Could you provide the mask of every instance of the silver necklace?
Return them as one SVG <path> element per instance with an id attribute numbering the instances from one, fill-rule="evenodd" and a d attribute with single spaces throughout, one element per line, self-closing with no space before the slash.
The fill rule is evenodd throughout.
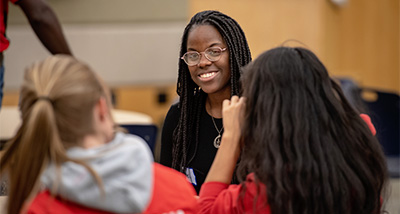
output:
<path id="1" fill-rule="evenodd" d="M 219 129 L 218 131 L 218 129 L 214 120 L 213 116 L 210 115 L 211 117 L 215 128 L 218 133 L 218 135 L 214 140 L 214 147 L 218 149 L 220 147 L 221 141 L 221 133 L 224 128 L 223 126 L 220 131 Z"/>

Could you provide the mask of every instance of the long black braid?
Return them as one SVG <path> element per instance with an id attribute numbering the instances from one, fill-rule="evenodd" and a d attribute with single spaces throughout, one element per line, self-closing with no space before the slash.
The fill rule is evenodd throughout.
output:
<path id="1" fill-rule="evenodd" d="M 179 71 L 177 85 L 177 93 L 180 97 L 180 101 L 179 106 L 180 110 L 180 119 L 177 126 L 174 131 L 173 135 L 174 143 L 173 148 L 172 167 L 182 172 L 186 166 L 194 157 L 188 157 L 188 150 L 190 142 L 195 143 L 195 149 L 197 150 L 199 130 L 199 120 L 201 111 L 207 95 L 192 81 L 188 67 L 183 60 L 179 60 Z M 240 95 L 240 87 L 239 82 L 240 74 L 240 68 L 251 61 L 251 55 L 244 32 L 236 21 L 230 17 L 218 11 L 202 11 L 193 16 L 184 31 L 181 44 L 180 57 L 187 52 L 187 41 L 189 32 L 193 26 L 204 25 L 210 25 L 215 27 L 219 32 L 228 46 L 231 75 L 231 95 Z"/>

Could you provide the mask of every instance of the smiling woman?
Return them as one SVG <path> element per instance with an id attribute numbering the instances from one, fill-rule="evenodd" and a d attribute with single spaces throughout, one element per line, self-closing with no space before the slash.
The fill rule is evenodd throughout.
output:
<path id="1" fill-rule="evenodd" d="M 172 105 L 166 117 L 162 133 L 160 163 L 186 173 L 187 178 L 191 181 L 198 193 L 205 179 L 219 146 L 220 139 L 223 131 L 222 120 L 222 103 L 224 99 L 229 99 L 233 95 L 239 95 L 240 89 L 239 83 L 240 73 L 240 68 L 251 61 L 251 54 L 244 33 L 238 23 L 230 17 L 217 11 L 202 11 L 193 16 L 183 33 L 180 53 L 179 72 L 177 84 L 177 92 L 180 97 L 179 103 Z"/>
<path id="2" fill-rule="evenodd" d="M 189 32 L 187 43 L 187 48 L 188 52 L 185 54 L 192 53 L 193 51 L 204 51 L 204 58 L 200 54 L 196 65 L 188 65 L 192 80 L 206 93 L 208 94 L 207 102 L 210 106 L 212 97 L 222 97 L 217 100 L 230 98 L 230 91 L 231 87 L 229 82 L 231 74 L 229 63 L 229 52 L 221 52 L 224 48 L 226 51 L 226 43 L 216 28 L 209 25 L 199 25 L 193 27 Z M 209 114 L 217 118 L 221 117 L 217 108 L 212 109 L 207 109 Z M 211 48 L 218 50 L 213 54 L 218 56 L 211 60 L 207 56 Z M 209 111 L 214 110 L 214 113 Z"/>

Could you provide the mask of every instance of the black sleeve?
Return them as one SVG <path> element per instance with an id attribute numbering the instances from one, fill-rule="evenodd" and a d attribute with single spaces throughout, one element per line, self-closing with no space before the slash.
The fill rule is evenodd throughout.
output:
<path id="1" fill-rule="evenodd" d="M 160 160 L 160 164 L 161 164 L 168 167 L 172 167 L 172 150 L 174 142 L 173 139 L 173 133 L 178 123 L 180 115 L 180 111 L 178 107 L 178 104 L 173 104 L 170 108 L 164 121 L 163 129 L 162 130 L 161 143 Z"/>

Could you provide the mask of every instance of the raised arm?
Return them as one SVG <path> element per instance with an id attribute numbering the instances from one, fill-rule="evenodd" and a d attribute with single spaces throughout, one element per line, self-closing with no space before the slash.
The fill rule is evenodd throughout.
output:
<path id="1" fill-rule="evenodd" d="M 225 130 L 223 134 L 221 144 L 204 183 L 201 188 L 199 202 L 201 207 L 199 213 L 203 214 L 222 213 L 235 213 L 234 209 L 240 189 L 240 185 L 229 185 L 240 153 L 240 141 L 242 116 L 244 108 L 244 98 L 238 98 L 237 96 L 233 96 L 230 101 L 228 100 L 224 100 L 223 105 L 223 124 Z"/>
<path id="2" fill-rule="evenodd" d="M 240 98 L 234 95 L 229 102 L 229 100 L 224 100 L 223 105 L 223 124 L 225 130 L 222 137 L 221 145 L 219 149 L 208 174 L 206 178 L 205 182 L 219 182 L 227 184 L 230 184 L 233 173 L 240 153 L 240 140 L 241 128 L 244 106 L 244 97 Z"/>
<path id="3" fill-rule="evenodd" d="M 60 24 L 55 14 L 51 8 L 45 1 L 41 0 L 21 0 L 16 3 L 18 4 L 23 11 L 29 21 L 32 28 L 37 36 L 45 47 L 53 54 L 57 54 L 59 53 L 72 55 L 72 54 L 65 38 Z"/>

